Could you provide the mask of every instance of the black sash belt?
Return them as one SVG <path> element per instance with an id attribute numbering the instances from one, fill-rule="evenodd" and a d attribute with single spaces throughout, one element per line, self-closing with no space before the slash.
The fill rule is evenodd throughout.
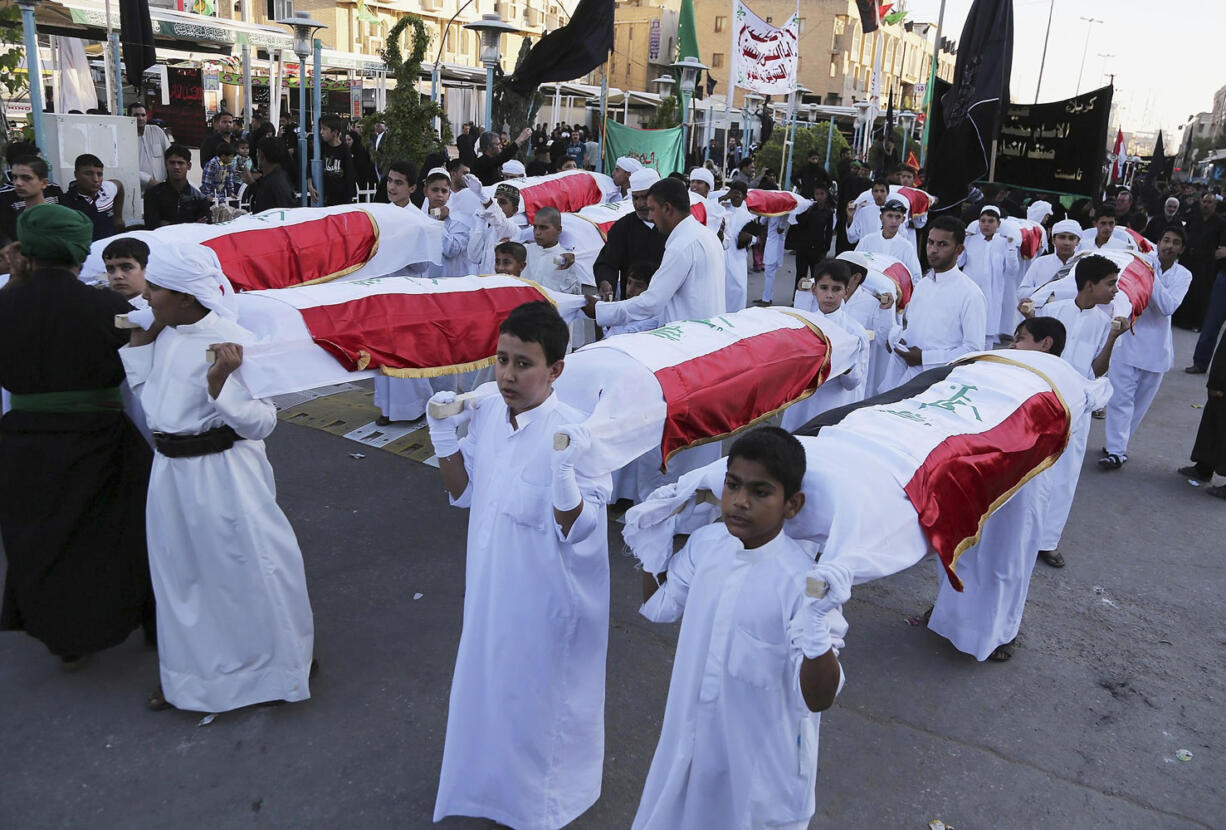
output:
<path id="1" fill-rule="evenodd" d="M 232 448 L 237 441 L 242 440 L 230 426 L 222 426 L 197 434 L 186 435 L 154 432 L 153 437 L 157 451 L 164 456 L 174 458 L 199 456 L 220 453 Z"/>

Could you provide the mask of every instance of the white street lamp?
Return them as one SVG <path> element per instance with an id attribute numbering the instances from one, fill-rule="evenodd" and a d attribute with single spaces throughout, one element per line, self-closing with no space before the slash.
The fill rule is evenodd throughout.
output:
<path id="1" fill-rule="evenodd" d="M 476 22 L 464 24 L 464 28 L 480 33 L 481 45 L 480 59 L 486 70 L 485 130 L 493 132 L 492 117 L 494 70 L 499 65 L 501 35 L 509 33 L 519 33 L 518 27 L 504 20 L 496 13 L 486 13 Z"/>
<path id="2" fill-rule="evenodd" d="M 299 61 L 299 126 L 298 147 L 301 199 L 302 206 L 307 206 L 309 198 L 307 168 L 306 113 L 307 105 L 306 86 L 307 78 L 306 59 L 314 50 L 314 35 L 319 29 L 327 28 L 326 24 L 312 19 L 307 11 L 298 11 L 292 16 L 275 22 L 289 27 L 293 35 L 294 51 Z M 315 78 L 315 84 L 320 83 L 320 78 Z M 317 155 L 321 148 L 316 147 Z"/>

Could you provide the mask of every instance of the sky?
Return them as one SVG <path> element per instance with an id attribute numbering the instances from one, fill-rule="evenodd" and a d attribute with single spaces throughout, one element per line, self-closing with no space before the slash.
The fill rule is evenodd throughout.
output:
<path id="1" fill-rule="evenodd" d="M 1212 111 L 1213 93 L 1226 82 L 1226 72 L 1221 71 L 1221 31 L 1226 19 L 1226 6 L 1214 0 L 1115 0 L 1109 4 L 1092 0 L 1055 0 L 1039 101 L 1059 100 L 1075 95 L 1084 51 L 1085 55 L 1081 92 L 1107 84 L 1107 73 L 1115 73 L 1115 99 L 1119 126 L 1126 131 L 1162 129 L 1167 151 L 1178 143 L 1178 129 L 1195 113 Z M 1014 0 L 1014 53 L 1010 95 L 1015 102 L 1033 104 L 1051 0 Z M 947 0 L 942 36 L 959 41 L 962 27 L 973 0 Z M 908 0 L 909 20 L 937 22 L 941 0 Z M 1104 20 L 1093 25 L 1086 51 L 1087 24 L 1081 16 Z"/>

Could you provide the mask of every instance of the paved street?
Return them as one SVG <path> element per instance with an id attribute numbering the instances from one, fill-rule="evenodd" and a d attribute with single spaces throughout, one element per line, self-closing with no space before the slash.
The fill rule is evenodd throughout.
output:
<path id="1" fill-rule="evenodd" d="M 924 828 L 935 818 L 957 828 L 1209 828 L 1226 826 L 1224 608 L 1226 507 L 1173 474 L 1186 461 L 1204 398 L 1203 378 L 1183 374 L 1193 335 L 1176 331 L 1177 370 L 1169 375 L 1122 471 L 1103 474 L 1093 464 L 1102 441 L 1102 422 L 1094 422 L 1087 464 L 1062 549 L 1069 563 L 1062 572 L 1038 564 L 1016 656 L 1006 664 L 979 664 L 907 619 L 924 611 L 936 594 L 938 570 L 931 559 L 906 573 L 858 588 L 846 611 L 851 627 L 843 660 L 849 683 L 822 725 L 816 828 Z M 37 643 L 21 633 L 0 633 L 0 828 L 421 828 L 429 826 L 442 751 L 449 683 L 460 631 L 466 513 L 448 507 L 435 469 L 308 427 L 281 424 L 268 443 L 283 505 L 301 540 L 314 610 L 319 671 L 309 702 L 224 713 L 206 727 L 197 713 L 147 711 L 143 702 L 157 680 L 156 656 L 136 635 L 71 675 Z M 628 828 L 654 748 L 667 692 L 676 627 L 650 625 L 636 614 L 639 579 L 611 522 L 613 598 L 609 655 L 604 793 L 574 828 Z M 481 822 L 451 820 L 440 826 L 454 830 L 485 826 Z"/>

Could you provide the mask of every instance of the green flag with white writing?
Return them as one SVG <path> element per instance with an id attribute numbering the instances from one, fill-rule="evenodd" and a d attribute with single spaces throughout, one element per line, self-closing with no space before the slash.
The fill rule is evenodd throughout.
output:
<path id="1" fill-rule="evenodd" d="M 618 158 L 628 156 L 655 170 L 663 177 L 673 172 L 682 171 L 684 167 L 683 132 L 680 126 L 668 129 L 643 130 L 625 126 L 609 119 L 606 123 L 606 137 L 605 164 L 607 172 L 611 174 Z"/>

